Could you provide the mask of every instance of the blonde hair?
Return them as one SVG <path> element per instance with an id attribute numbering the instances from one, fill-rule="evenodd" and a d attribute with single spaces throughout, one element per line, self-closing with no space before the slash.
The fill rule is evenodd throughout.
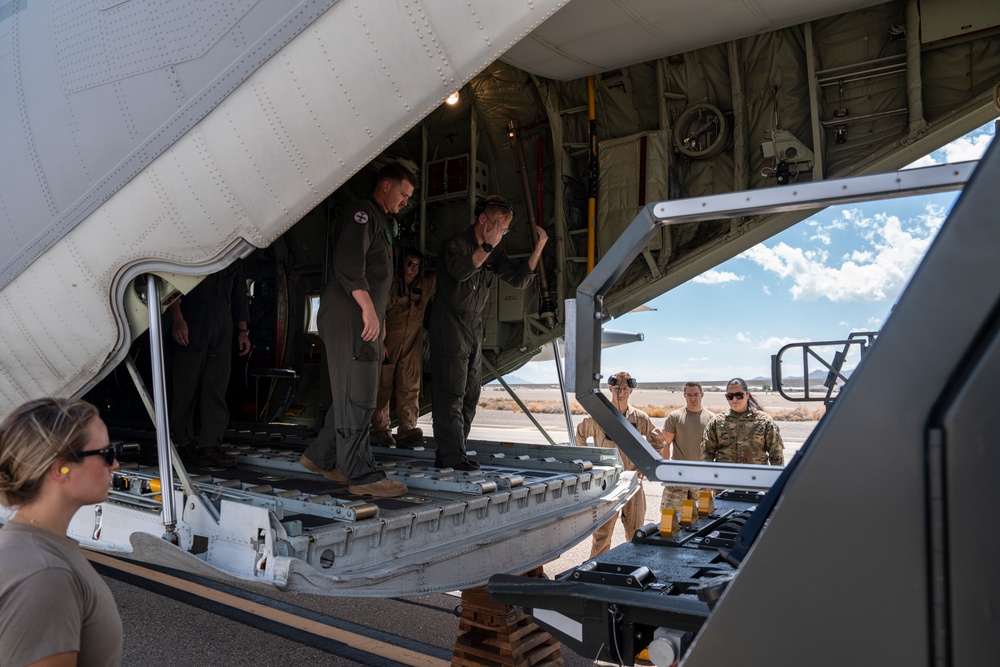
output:
<path id="1" fill-rule="evenodd" d="M 33 501 L 40 491 L 41 483 L 52 464 L 59 459 L 73 459 L 86 445 L 88 424 L 99 415 L 96 406 L 81 400 L 54 398 L 41 398 L 27 402 L 16 408 L 0 423 L 0 503 L 10 507 L 18 507 Z"/>

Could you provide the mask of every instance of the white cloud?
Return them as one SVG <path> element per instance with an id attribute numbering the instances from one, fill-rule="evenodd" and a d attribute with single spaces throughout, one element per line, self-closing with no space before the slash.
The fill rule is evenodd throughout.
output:
<path id="1" fill-rule="evenodd" d="M 736 335 L 737 342 L 746 343 L 750 343 L 751 339 L 748 336 L 741 332 L 738 332 Z"/>
<path id="2" fill-rule="evenodd" d="M 713 285 L 742 281 L 744 277 L 731 272 L 711 270 L 709 270 L 692 279 L 690 282 Z"/>
<path id="3" fill-rule="evenodd" d="M 933 166 L 944 162 L 938 160 L 933 157 L 934 153 L 924 156 L 904 167 L 904 169 L 918 168 L 922 167 Z"/>
<path id="4" fill-rule="evenodd" d="M 769 287 L 770 286 L 765 285 L 763 286 L 762 287 L 762 291 L 763 291 L 765 295 L 770 296 L 772 295 L 772 293 Z"/>
<path id="5" fill-rule="evenodd" d="M 905 224 L 896 216 L 882 213 L 866 218 L 858 208 L 843 211 L 843 218 L 856 228 L 870 246 L 843 257 L 839 266 L 828 265 L 828 253 L 823 250 L 809 250 L 792 247 L 782 241 L 771 248 L 761 243 L 740 255 L 779 277 L 794 281 L 789 293 L 794 300 L 813 301 L 824 297 L 833 302 L 876 302 L 896 299 L 925 253 L 944 216 L 940 207 L 928 207 L 923 214 Z"/>
<path id="6" fill-rule="evenodd" d="M 791 343 L 802 342 L 800 339 L 785 337 L 773 337 L 773 335 L 758 345 L 757 348 L 762 349 L 769 350 L 775 353 L 783 346 Z"/>
<path id="7" fill-rule="evenodd" d="M 814 234 L 807 240 L 814 241 L 818 241 L 825 245 L 830 245 L 832 241 L 833 232 L 844 230 L 847 226 L 847 219 L 834 219 L 826 222 L 816 219 L 809 220 L 807 225 L 814 228 Z"/>
<path id="8" fill-rule="evenodd" d="M 705 362 L 710 361 L 710 357 L 691 357 L 687 360 L 690 362 Z"/>
<path id="9" fill-rule="evenodd" d="M 713 341 L 706 337 L 699 339 L 695 339 L 673 336 L 675 337 L 666 337 L 667 341 L 675 343 L 684 344 L 707 345 L 712 343 Z"/>
<path id="10" fill-rule="evenodd" d="M 947 212 L 943 206 L 930 203 L 925 208 L 925 213 L 917 217 L 930 232 L 932 234 L 936 234 L 947 217 Z"/>
<path id="11" fill-rule="evenodd" d="M 967 134 L 960 138 L 953 141 L 942 148 L 907 165 L 905 169 L 980 159 L 994 137 L 993 123 L 991 122 L 976 130 Z"/>

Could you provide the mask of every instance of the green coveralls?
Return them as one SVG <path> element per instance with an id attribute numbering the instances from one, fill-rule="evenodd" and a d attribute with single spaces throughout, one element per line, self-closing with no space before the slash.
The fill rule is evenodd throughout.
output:
<path id="1" fill-rule="evenodd" d="M 524 259 L 515 263 L 496 247 L 480 268 L 475 268 L 472 255 L 478 245 L 473 226 L 451 238 L 444 246 L 437 275 L 438 287 L 430 318 L 430 337 L 432 384 L 432 413 L 437 467 L 451 467 L 466 460 L 466 442 L 476 410 L 481 390 L 481 371 L 483 330 L 482 313 L 489 295 L 494 274 L 518 289 L 527 286 L 535 276 Z"/>
<path id="2" fill-rule="evenodd" d="M 352 484 L 361 485 L 376 482 L 386 476 L 377 469 L 369 442 L 369 424 L 375 407 L 382 356 L 381 332 L 375 342 L 362 341 L 363 322 L 361 308 L 350 293 L 361 288 L 369 292 L 380 323 L 384 321 L 393 272 L 392 249 L 388 229 L 389 220 L 382 206 L 370 198 L 354 205 L 340 221 L 333 252 L 332 275 L 324 289 L 318 314 L 319 335 L 323 341 L 331 385 L 331 404 L 316 440 L 305 452 L 306 457 L 327 471 L 339 468 Z"/>
<path id="3" fill-rule="evenodd" d="M 220 447 L 229 418 L 226 396 L 231 370 L 233 347 L 233 323 L 249 320 L 249 306 L 241 259 L 228 267 L 207 277 L 187 295 L 181 298 L 181 311 L 188 326 L 189 342 L 188 346 L 174 345 L 172 364 L 172 398 L 169 415 L 173 441 L 178 449 Z M 200 428 L 196 439 L 194 424 L 195 403 L 200 407 Z"/>

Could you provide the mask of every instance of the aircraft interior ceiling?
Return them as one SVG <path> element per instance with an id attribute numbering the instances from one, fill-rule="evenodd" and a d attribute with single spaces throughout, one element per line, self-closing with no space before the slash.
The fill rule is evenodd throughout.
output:
<path id="1" fill-rule="evenodd" d="M 596 256 L 598 261 L 646 202 L 691 197 L 794 183 L 898 169 L 997 116 L 996 87 L 1000 78 L 1000 46 L 989 35 L 921 45 L 916 35 L 905 36 L 907 2 L 892 2 L 798 26 L 596 73 L 594 86 L 598 153 Z M 468 151 L 468 134 L 455 131 L 475 116 L 477 159 L 488 167 L 492 187 L 521 204 L 505 248 L 514 255 L 531 248 L 524 222 L 528 207 L 538 207 L 535 185 L 542 164 L 542 217 L 559 244 L 546 253 L 549 286 L 560 312 L 562 300 L 571 297 L 586 271 L 586 202 L 588 166 L 587 78 L 560 81 L 533 74 L 509 64 L 507 54 L 465 85 L 457 107 L 441 106 L 424 121 L 430 157 L 438 159 Z M 806 214 L 795 213 L 667 227 L 622 274 L 603 304 L 610 315 L 619 316 L 801 220 Z M 528 317 L 511 325 L 506 345 L 500 344 L 492 361 L 500 373 L 517 367 L 553 336 L 528 318 L 537 313 L 536 295 L 525 295 Z M 466 203 L 427 202 L 424 250 L 433 253 L 440 241 L 465 223 Z M 511 122 L 519 128 L 532 192 L 524 193 L 509 132 Z M 418 162 L 416 129 L 410 144 L 391 147 Z M 917 67 L 908 62 L 907 49 L 920 51 Z M 502 330 L 504 313 L 496 313 Z"/>
<path id="2" fill-rule="evenodd" d="M 151 267 L 182 293 L 194 284 L 175 275 L 206 273 L 244 255 L 261 288 L 255 297 L 263 365 L 296 367 L 318 355 L 317 342 L 299 329 L 325 272 L 325 225 L 343 203 L 368 194 L 376 168 L 392 159 L 409 160 L 421 173 L 421 191 L 400 218 L 400 246 L 415 245 L 433 259 L 442 240 L 471 223 L 474 196 L 498 191 L 515 201 L 515 222 L 503 245 L 510 256 L 526 255 L 531 246 L 527 221 L 534 216 L 550 233 L 543 264 L 545 281 L 521 292 L 500 285 L 488 308 L 485 380 L 517 368 L 564 331 L 562 307 L 587 272 L 587 190 L 596 194 L 596 260 L 646 204 L 663 200 L 777 186 L 900 168 L 997 116 L 1000 79 L 1000 21 L 971 1 L 949 3 L 896 0 L 833 15 L 854 3 L 819 5 L 809 21 L 721 42 L 732 22 L 717 27 L 715 44 L 680 51 L 673 41 L 651 57 L 647 38 L 633 40 L 642 62 L 599 60 L 601 36 L 583 28 L 600 25 L 601 13 L 578 1 L 544 3 L 553 23 L 540 23 L 540 15 L 508 17 L 481 2 L 471 24 L 492 31 L 486 50 L 469 47 L 441 72 L 421 65 L 432 44 L 405 19 L 389 25 L 401 34 L 394 60 L 403 72 L 394 77 L 352 25 L 333 25 L 333 17 L 351 14 L 338 3 L 252 73 L 207 115 L 90 217 L 104 220 L 101 235 L 55 244 L 72 248 L 54 271 L 60 283 L 71 283 L 78 267 L 97 297 L 82 299 L 96 328 L 83 355 L 53 327 L 48 339 L 16 343 L 41 328 L 36 318 L 22 314 L 0 325 L 0 411 L 37 393 L 82 393 L 115 367 L 145 328 L 143 307 L 118 304 L 143 266 Z M 623 314 L 806 217 L 800 212 L 667 227 L 621 275 L 603 304 L 610 315 Z M 142 258 L 138 246 L 115 266 L 91 264 L 110 234 L 131 239 L 134 219 L 153 220 L 147 236 L 158 252 Z M 5 274 L 0 299 L 17 314 L 46 299 L 28 290 L 22 275 Z M 299 399 L 322 404 L 322 371 L 299 383 Z M 334 67 L 315 73 L 302 63 L 356 56 L 366 58 L 351 70 Z M 579 73 L 592 72 L 596 163 L 589 154 L 588 78 Z M 650 3 L 639 5 L 652 12 L 636 34 L 670 23 Z M 367 26 L 393 18 L 380 6 L 358 20 Z M 461 93 L 457 105 L 440 104 L 453 87 Z M 555 42 L 556 33 L 581 40 L 573 46 Z M 5 184 L 0 203 L 9 208 L 13 192 Z M 617 23 L 608 36 L 627 44 Z M 287 317 L 276 327 L 270 304 Z M 564 45 L 569 64 L 552 60 Z M 592 44 L 595 63 L 578 56 Z M 32 354 L 45 359 L 31 367 L 23 361 Z M 243 14 L 266 22 L 256 7 Z M 81 141 L 70 129 L 66 145 Z"/>

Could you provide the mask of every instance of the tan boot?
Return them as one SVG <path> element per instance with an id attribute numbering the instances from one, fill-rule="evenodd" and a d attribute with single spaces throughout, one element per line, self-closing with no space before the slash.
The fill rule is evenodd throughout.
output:
<path id="1" fill-rule="evenodd" d="M 361 495 L 372 496 L 378 498 L 391 498 L 400 496 L 405 494 L 408 490 L 405 484 L 384 478 L 368 484 L 352 485 L 348 487 L 349 492 L 354 495 Z"/>
<path id="2" fill-rule="evenodd" d="M 396 441 L 393 437 L 388 431 L 383 433 L 374 433 L 377 442 L 379 446 L 384 447 L 393 447 L 397 445 Z"/>
<path id="3" fill-rule="evenodd" d="M 337 469 L 330 471 L 326 471 L 310 460 L 303 455 L 298 460 L 298 464 L 308 471 L 314 473 L 319 474 L 328 480 L 340 484 L 346 484 L 350 481 L 346 476 Z"/>

